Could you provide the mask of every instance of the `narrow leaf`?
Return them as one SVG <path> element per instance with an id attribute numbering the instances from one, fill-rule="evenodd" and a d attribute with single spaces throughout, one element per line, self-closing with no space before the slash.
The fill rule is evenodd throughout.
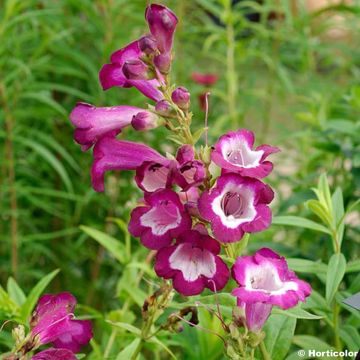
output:
<path id="1" fill-rule="evenodd" d="M 329 305 L 334 297 L 343 278 L 345 273 L 346 267 L 346 260 L 343 254 L 339 253 L 340 254 L 333 254 L 329 261 L 326 282 L 326 300 Z"/>

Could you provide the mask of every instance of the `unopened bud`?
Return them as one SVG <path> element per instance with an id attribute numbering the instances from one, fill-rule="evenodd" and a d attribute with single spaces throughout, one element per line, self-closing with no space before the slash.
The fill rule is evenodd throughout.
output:
<path id="1" fill-rule="evenodd" d="M 132 126 L 135 130 L 140 131 L 146 131 L 152 129 L 153 129 L 159 126 L 159 122 L 160 118 L 155 114 L 150 112 L 147 112 L 143 111 L 145 112 L 140 112 L 134 116 L 133 117 L 131 123 Z"/>
<path id="2" fill-rule="evenodd" d="M 150 35 L 144 35 L 139 41 L 139 47 L 141 51 L 148 55 L 153 54 L 157 49 L 157 45 L 156 41 L 154 37 Z"/>
<path id="3" fill-rule="evenodd" d="M 156 103 L 155 110 L 157 113 L 163 116 L 168 117 L 174 115 L 174 110 L 170 103 L 166 100 L 161 100 Z"/>
<path id="4" fill-rule="evenodd" d="M 178 87 L 173 91 L 171 96 L 174 103 L 179 106 L 179 108 L 186 110 L 189 108 L 190 102 L 190 92 L 184 87 Z"/>
<path id="5" fill-rule="evenodd" d="M 168 74 L 171 64 L 171 54 L 169 53 L 165 53 L 155 56 L 154 61 L 154 63 L 158 70 L 163 74 Z"/>
<path id="6" fill-rule="evenodd" d="M 132 60 L 126 60 L 123 66 L 123 72 L 127 79 L 136 80 L 145 80 L 149 79 L 149 69 L 147 65 L 143 62 L 141 60 L 136 59 Z"/>

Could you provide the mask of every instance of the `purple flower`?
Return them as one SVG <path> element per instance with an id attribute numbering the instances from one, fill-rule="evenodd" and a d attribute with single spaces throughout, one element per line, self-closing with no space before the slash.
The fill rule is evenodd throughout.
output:
<path id="1" fill-rule="evenodd" d="M 198 187 L 191 187 L 186 191 L 179 192 L 179 195 L 180 199 L 184 205 L 188 213 L 193 216 L 199 218 L 201 217 L 198 208 L 198 201 L 200 196 Z"/>
<path id="2" fill-rule="evenodd" d="M 59 349 L 51 348 L 40 352 L 33 356 L 30 360 L 77 360 L 77 359 L 73 352 L 67 349 Z"/>
<path id="3" fill-rule="evenodd" d="M 172 184 L 172 172 L 171 166 L 158 163 L 154 162 L 144 162 L 141 166 L 136 169 L 136 173 L 135 180 L 139 188 L 146 192 L 153 192 L 159 189 L 170 188 Z"/>
<path id="4" fill-rule="evenodd" d="M 136 40 L 125 47 L 113 53 L 110 58 L 111 62 L 110 64 L 105 64 L 100 71 L 99 78 L 103 89 L 106 90 L 114 86 L 123 87 L 135 87 L 146 96 L 155 101 L 162 100 L 163 96 L 160 90 L 158 89 L 161 84 L 158 79 L 144 80 L 140 80 L 128 79 L 125 75 L 123 70 L 125 62 L 128 61 L 141 60 L 142 55 L 144 54 L 140 49 L 139 44 L 139 40 Z M 161 79 L 161 74 L 159 74 L 159 78 Z"/>
<path id="5" fill-rule="evenodd" d="M 191 218 L 187 213 L 177 194 L 173 191 L 169 189 L 162 189 L 151 193 L 145 193 L 144 197 L 145 201 L 145 206 L 141 206 L 134 209 L 131 214 L 131 218 L 129 224 L 129 231 L 134 237 L 139 237 L 143 245 L 148 248 L 156 250 L 169 245 L 173 239 L 183 232 L 191 228 Z"/>
<path id="6" fill-rule="evenodd" d="M 80 102 L 75 106 L 70 115 L 70 120 L 76 128 L 74 134 L 74 138 L 77 143 L 81 144 L 84 151 L 88 149 L 102 137 L 106 135 L 111 136 L 116 136 L 122 129 L 130 124 L 134 116 L 138 114 L 146 114 L 147 116 L 151 116 L 149 112 L 137 107 L 129 106 L 97 107 L 90 104 Z"/>
<path id="7" fill-rule="evenodd" d="M 47 294 L 40 298 L 32 316 L 30 323 L 32 336 L 41 344 L 53 343 L 55 347 L 66 349 L 76 352 L 80 350 L 81 346 L 87 344 L 92 337 L 92 326 L 90 321 L 86 320 L 73 320 L 74 316 L 73 312 L 76 305 L 76 299 L 72 294 L 66 292 L 55 295 Z"/>
<path id="8" fill-rule="evenodd" d="M 134 116 L 133 117 L 131 121 L 131 124 L 134 129 L 138 131 L 146 131 L 158 127 L 160 122 L 160 118 L 155 114 L 151 112 L 147 111 L 143 111 L 138 113 Z"/>
<path id="9" fill-rule="evenodd" d="M 158 4 L 151 4 L 146 8 L 145 17 L 149 26 L 150 31 L 156 40 L 158 49 L 162 53 L 167 53 L 171 52 L 173 42 L 173 38 L 176 27 L 178 20 L 175 14 L 168 8 L 162 5 Z"/>
<path id="10" fill-rule="evenodd" d="M 190 187 L 198 185 L 203 182 L 206 176 L 206 173 L 204 165 L 201 161 L 195 159 L 195 155 L 193 147 L 187 144 L 180 147 L 177 152 L 176 159 L 178 162 L 178 167 L 175 173 L 175 181 L 183 190 L 187 191 Z"/>
<path id="11" fill-rule="evenodd" d="M 142 61 L 139 59 L 131 59 L 133 60 L 128 60 L 124 62 L 123 68 L 123 72 L 127 79 L 132 80 L 148 80 L 149 78 L 149 69 L 147 65 Z"/>
<path id="12" fill-rule="evenodd" d="M 144 144 L 127 141 L 123 141 L 112 138 L 104 137 L 97 142 L 93 150 L 94 159 L 91 171 L 92 183 L 94 190 L 100 192 L 104 191 L 104 175 L 106 171 L 115 170 L 134 170 L 140 166 L 146 161 L 151 161 L 166 165 L 171 162 L 153 149 Z"/>
<path id="13" fill-rule="evenodd" d="M 238 298 L 242 303 L 251 304 L 261 303 L 278 306 L 284 309 L 288 309 L 297 305 L 299 301 L 303 301 L 311 294 L 311 286 L 307 283 L 297 278 L 296 274 L 288 269 L 287 261 L 269 248 L 263 248 L 258 251 L 252 256 L 246 256 L 238 257 L 232 269 L 232 273 L 234 278 L 239 285 L 239 287 L 233 290 L 232 294 Z"/>
<path id="14" fill-rule="evenodd" d="M 243 325 L 246 325 L 247 329 L 255 333 L 260 331 L 270 315 L 273 306 L 270 304 L 258 302 L 254 303 L 243 303 L 238 297 L 237 301 L 237 305 L 243 310 L 243 315 L 241 319 L 239 319 Z"/>
<path id="15" fill-rule="evenodd" d="M 216 240 L 209 236 L 194 230 L 190 230 L 181 234 L 177 238 L 175 245 L 170 246 L 163 248 L 157 253 L 155 265 L 155 270 L 158 276 L 168 279 L 172 279 L 174 288 L 180 293 L 186 296 L 201 294 L 205 287 L 213 291 L 219 291 L 225 286 L 229 278 L 229 270 L 224 262 L 218 255 L 220 252 L 220 245 Z"/>
<path id="16" fill-rule="evenodd" d="M 186 110 L 189 108 L 190 102 L 190 92 L 184 87 L 178 87 L 173 91 L 171 96 L 174 103 L 180 107 L 182 109 Z"/>
<path id="17" fill-rule="evenodd" d="M 203 193 L 199 200 L 199 210 L 202 217 L 211 223 L 213 233 L 216 239 L 222 242 L 235 242 L 240 240 L 245 233 L 259 232 L 269 227 L 272 217 L 270 208 L 266 205 L 272 201 L 274 194 L 269 186 L 256 179 L 244 177 L 237 174 L 229 173 L 219 177 L 215 187 L 208 191 Z"/>
<path id="18" fill-rule="evenodd" d="M 221 137 L 215 145 L 212 155 L 212 160 L 223 169 L 233 172 L 236 172 L 244 176 L 255 177 L 262 178 L 266 176 L 272 171 L 273 165 L 270 161 L 266 161 L 267 156 L 280 150 L 278 148 L 267 145 L 258 146 L 255 150 L 252 150 L 254 142 L 254 133 L 245 129 L 241 129 L 234 132 L 229 132 Z"/>
<path id="19" fill-rule="evenodd" d="M 154 54 L 156 52 L 157 48 L 157 43 L 155 38 L 151 35 L 146 35 L 139 39 L 139 47 L 141 51 L 148 55 Z"/>

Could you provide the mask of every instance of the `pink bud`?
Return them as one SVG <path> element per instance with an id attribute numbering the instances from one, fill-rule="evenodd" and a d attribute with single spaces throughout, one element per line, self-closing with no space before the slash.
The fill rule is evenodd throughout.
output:
<path id="1" fill-rule="evenodd" d="M 159 118 L 156 114 L 149 112 L 139 112 L 139 113 L 135 115 L 132 119 L 131 124 L 134 129 L 138 131 L 146 131 L 157 127 L 159 124 L 158 122 Z"/>
<path id="2" fill-rule="evenodd" d="M 162 74 L 166 74 L 169 72 L 171 64 L 171 54 L 169 53 L 162 53 L 164 54 L 157 55 L 154 59 L 154 63 L 155 65 Z"/>
<path id="3" fill-rule="evenodd" d="M 170 103 L 166 100 L 161 100 L 156 103 L 155 110 L 156 112 L 163 116 L 169 116 L 173 113 L 173 109 Z"/>
<path id="4" fill-rule="evenodd" d="M 178 87 L 173 91 L 171 96 L 174 103 L 180 107 L 182 109 L 188 109 L 190 104 L 190 94 L 188 90 L 184 87 Z"/>
<path id="5" fill-rule="evenodd" d="M 145 63 L 138 59 L 133 59 L 135 60 L 126 60 L 123 66 L 123 72 L 127 79 L 136 80 L 144 80 L 149 79 L 148 68 L 148 67 Z"/>
<path id="6" fill-rule="evenodd" d="M 139 47 L 141 51 L 148 55 L 153 53 L 157 50 L 157 46 L 156 39 L 151 35 L 144 35 L 139 41 Z"/>

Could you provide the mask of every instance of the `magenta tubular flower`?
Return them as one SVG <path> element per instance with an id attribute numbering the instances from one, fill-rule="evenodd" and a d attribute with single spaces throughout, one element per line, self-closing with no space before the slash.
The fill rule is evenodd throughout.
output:
<path id="1" fill-rule="evenodd" d="M 270 304 L 258 302 L 254 303 L 243 303 L 238 297 L 237 302 L 238 307 L 243 308 L 244 316 L 241 320 L 244 325 L 246 325 L 247 329 L 255 333 L 260 332 L 265 323 L 270 315 L 273 306 Z"/>
<path id="2" fill-rule="evenodd" d="M 175 245 L 169 246 L 161 249 L 157 254 L 155 264 L 155 270 L 158 276 L 168 279 L 172 279 L 174 288 L 180 293 L 186 296 L 196 295 L 201 293 L 206 287 L 213 291 L 219 291 L 225 286 L 229 278 L 229 270 L 224 262 L 218 255 L 220 252 L 220 245 L 216 240 L 209 236 L 194 230 L 190 230 L 181 234 L 177 239 Z"/>
<path id="3" fill-rule="evenodd" d="M 41 344 L 53 343 L 55 347 L 66 349 L 76 352 L 80 350 L 81 346 L 87 344 L 92 337 L 92 326 L 90 321 L 86 320 L 73 320 L 74 316 L 73 312 L 76 305 L 76 300 L 74 296 L 66 292 L 55 295 L 47 294 L 40 298 L 32 316 L 30 324 L 32 336 Z"/>
<path id="4" fill-rule="evenodd" d="M 75 353 L 80 351 L 81 346 L 88 344 L 92 337 L 93 336 L 92 331 L 92 326 L 91 321 L 87 320 L 71 320 L 69 330 L 65 332 L 59 336 L 53 341 L 53 345 L 57 348 L 63 348 L 71 350 Z"/>
<path id="5" fill-rule="evenodd" d="M 162 53 L 170 53 L 172 49 L 174 33 L 177 25 L 178 20 L 175 14 L 168 8 L 162 5 L 158 4 L 151 4 L 146 8 L 145 17 L 149 26 L 150 31 L 156 40 L 158 49 Z"/>
<path id="6" fill-rule="evenodd" d="M 178 166 L 177 170 L 174 174 L 175 178 L 175 182 L 184 190 L 187 191 L 190 187 L 198 185 L 202 183 L 206 177 L 206 173 L 204 165 L 201 161 L 195 159 L 195 155 L 193 147 L 187 144 L 180 147 L 177 152 L 176 159 L 178 162 Z"/>
<path id="7" fill-rule="evenodd" d="M 180 108 L 185 110 L 189 108 L 190 102 L 190 92 L 184 87 L 178 87 L 172 92 L 171 96 L 174 103 L 180 107 Z"/>
<path id="8" fill-rule="evenodd" d="M 143 245 L 147 248 L 157 250 L 169 245 L 173 239 L 183 232 L 191 228 L 191 219 L 189 215 L 186 211 L 177 194 L 173 191 L 169 189 L 163 189 L 150 193 L 145 193 L 144 197 L 145 201 L 145 206 L 141 206 L 134 209 L 131 214 L 131 218 L 129 224 L 129 231 L 134 237 L 139 237 Z"/>
<path id="9" fill-rule="evenodd" d="M 195 72 L 193 73 L 192 73 L 191 77 L 193 81 L 201 85 L 207 86 L 211 86 L 215 84 L 218 80 L 218 76 L 217 74 L 209 73 L 201 73 Z"/>
<path id="10" fill-rule="evenodd" d="M 160 189 L 170 188 L 173 182 L 172 175 L 173 172 L 171 166 L 167 165 L 163 165 L 159 163 L 153 162 L 144 162 L 141 166 L 136 169 L 136 173 L 135 180 L 139 188 L 146 192 L 153 192 Z"/>
<path id="11" fill-rule="evenodd" d="M 112 138 L 105 137 L 100 140 L 96 144 L 93 151 L 94 159 L 91 171 L 92 183 L 94 190 L 100 192 L 104 191 L 104 175 L 106 171 L 115 170 L 134 170 L 141 166 L 145 161 L 149 161 L 167 165 L 170 161 L 153 149 L 144 144 L 127 141 L 123 141 Z"/>
<path id="12" fill-rule="evenodd" d="M 299 301 L 303 301 L 311 294 L 311 286 L 307 283 L 297 278 L 296 274 L 288 269 L 287 261 L 269 248 L 263 248 L 258 251 L 252 256 L 246 256 L 238 257 L 232 269 L 232 273 L 234 278 L 239 285 L 239 287 L 233 290 L 232 294 L 238 298 L 242 303 L 251 304 L 261 303 L 278 306 L 284 309 L 288 309 L 297 305 Z"/>
<path id="13" fill-rule="evenodd" d="M 244 176 L 262 178 L 268 175 L 272 171 L 273 165 L 270 161 L 266 161 L 267 156 L 280 150 L 278 148 L 267 145 L 258 146 L 255 150 L 252 150 L 254 143 L 254 133 L 245 129 L 241 129 L 234 132 L 229 132 L 221 137 L 215 145 L 214 149 L 211 156 L 213 161 L 224 170 L 238 173 Z"/>
<path id="14" fill-rule="evenodd" d="M 77 358 L 72 351 L 71 351 L 67 349 L 60 349 L 50 348 L 48 349 L 40 352 L 33 356 L 32 356 L 30 360 L 77 360 Z"/>
<path id="15" fill-rule="evenodd" d="M 145 111 L 143 111 L 138 113 L 134 116 L 133 117 L 131 121 L 131 124 L 134 129 L 138 131 L 147 131 L 155 128 L 159 126 L 160 120 L 160 118 L 155 114 L 151 112 Z"/>
<path id="16" fill-rule="evenodd" d="M 105 136 L 116 136 L 122 129 L 130 124 L 134 116 L 138 114 L 146 114 L 147 116 L 151 116 L 149 112 L 137 107 L 129 106 L 97 107 L 90 104 L 80 102 L 75 106 L 70 115 L 70 119 L 72 123 L 76 128 L 74 135 L 75 141 L 81 145 L 83 150 L 86 151 L 101 138 Z"/>
<path id="17" fill-rule="evenodd" d="M 157 48 L 157 43 L 155 38 L 151 35 L 146 35 L 139 39 L 139 47 L 141 51 L 148 55 L 153 54 L 156 52 Z"/>
<path id="18" fill-rule="evenodd" d="M 199 210 L 202 217 L 211 223 L 213 233 L 216 239 L 222 242 L 235 242 L 241 240 L 245 232 L 249 233 L 258 232 L 264 230 L 270 226 L 272 217 L 271 210 L 267 205 L 272 201 L 274 194 L 269 186 L 256 179 L 244 177 L 237 174 L 230 173 L 220 176 L 217 180 L 216 186 L 209 191 L 203 193 L 199 200 Z"/>
<path id="19" fill-rule="evenodd" d="M 128 60 L 124 62 L 123 68 L 123 72 L 127 79 L 132 80 L 148 80 L 149 78 L 149 69 L 147 65 L 142 61 L 139 59 L 131 59 L 133 60 Z"/>
<path id="20" fill-rule="evenodd" d="M 199 218 L 201 217 L 198 208 L 198 201 L 200 196 L 198 187 L 192 187 L 185 191 L 179 192 L 179 195 L 180 199 L 184 205 L 188 213 L 193 216 Z"/>
<path id="21" fill-rule="evenodd" d="M 99 77 L 103 89 L 106 90 L 114 86 L 123 87 L 135 87 L 146 96 L 154 101 L 158 101 L 162 99 L 163 95 L 159 89 L 160 83 L 158 79 L 144 80 L 140 80 L 128 79 L 123 72 L 123 68 L 126 61 L 139 60 L 144 53 L 140 49 L 139 44 L 139 40 L 136 40 L 125 47 L 115 52 L 111 56 L 111 63 L 103 65 L 102 69 L 100 70 Z M 160 73 L 158 78 L 161 78 Z"/>

